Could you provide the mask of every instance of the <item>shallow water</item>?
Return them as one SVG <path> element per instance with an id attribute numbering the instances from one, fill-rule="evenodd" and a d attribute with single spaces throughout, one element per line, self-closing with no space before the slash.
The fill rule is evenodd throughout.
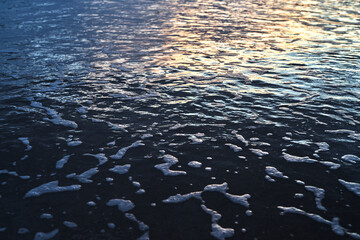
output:
<path id="1" fill-rule="evenodd" d="M 360 5 L 358 1 L 254 1 L 165 0 L 103 1 L 16 1 L 1 0 L 0 8 L 0 239 L 288 239 L 360 239 Z"/>

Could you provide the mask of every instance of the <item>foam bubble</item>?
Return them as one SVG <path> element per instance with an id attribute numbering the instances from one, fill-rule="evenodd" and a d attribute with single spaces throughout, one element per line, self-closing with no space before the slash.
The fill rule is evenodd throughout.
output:
<path id="1" fill-rule="evenodd" d="M 358 156 L 350 154 L 348 154 L 343 156 L 340 158 L 351 163 L 355 163 L 360 161 L 360 158 Z"/>
<path id="2" fill-rule="evenodd" d="M 350 182 L 344 181 L 346 180 L 339 179 L 338 181 L 348 190 L 352 192 L 358 196 L 360 196 L 360 183 Z"/>
<path id="3" fill-rule="evenodd" d="M 120 211 L 125 212 L 129 211 L 135 207 L 135 206 L 130 200 L 116 199 L 112 199 L 108 201 L 106 205 L 109 206 L 117 206 Z"/>
<path id="4" fill-rule="evenodd" d="M 78 225 L 76 223 L 69 221 L 64 221 L 63 223 L 66 227 L 71 228 L 76 228 Z"/>
<path id="5" fill-rule="evenodd" d="M 32 149 L 32 145 L 31 147 L 28 137 L 20 137 L 18 138 L 26 147 L 25 151 L 30 151 Z"/>
<path id="6" fill-rule="evenodd" d="M 249 204 L 248 199 L 251 197 L 250 194 L 239 195 L 235 195 L 227 193 L 225 193 L 225 196 L 234 203 L 242 205 L 245 207 L 249 207 Z"/>
<path id="7" fill-rule="evenodd" d="M 48 213 L 44 213 L 40 215 L 40 218 L 43 219 L 52 219 L 53 217 L 53 215 Z"/>
<path id="8" fill-rule="evenodd" d="M 156 168 L 160 170 L 165 175 L 170 176 L 184 175 L 188 174 L 184 171 L 180 171 L 170 170 L 170 167 L 178 162 L 178 159 L 171 155 L 167 154 L 163 156 L 163 160 L 167 163 L 158 164 L 154 166 Z"/>
<path id="9" fill-rule="evenodd" d="M 88 178 L 90 178 L 99 172 L 98 168 L 96 167 L 94 168 L 92 168 L 84 172 L 79 175 L 74 174 L 66 176 L 69 178 L 73 178 L 76 179 L 82 183 L 89 183 L 94 182 Z"/>
<path id="10" fill-rule="evenodd" d="M 59 169 L 63 168 L 66 163 L 67 163 L 69 159 L 72 155 L 67 155 L 65 156 L 61 159 L 57 161 L 56 166 L 57 169 Z"/>
<path id="11" fill-rule="evenodd" d="M 247 145 L 248 147 L 248 141 L 246 141 L 244 137 L 241 135 L 236 133 L 235 135 L 237 139 L 244 143 L 246 147 Z"/>
<path id="12" fill-rule="evenodd" d="M 259 149 L 250 149 L 252 153 L 256 155 L 261 157 L 270 154 L 267 152 L 263 151 Z"/>
<path id="13" fill-rule="evenodd" d="M 283 153 L 283 156 L 286 161 L 291 162 L 297 162 L 310 163 L 314 163 L 319 161 L 309 158 L 308 156 L 304 157 L 300 157 L 288 154 L 287 153 Z"/>
<path id="14" fill-rule="evenodd" d="M 165 203 L 176 203 L 183 202 L 191 198 L 194 198 L 201 199 L 201 191 L 197 192 L 192 192 L 187 194 L 181 195 L 182 194 L 177 194 L 168 198 L 162 201 Z"/>
<path id="15" fill-rule="evenodd" d="M 109 171 L 114 172 L 120 174 L 124 174 L 128 172 L 131 166 L 130 164 L 126 164 L 124 165 L 115 165 L 113 168 L 109 169 Z"/>
<path id="16" fill-rule="evenodd" d="M 321 202 L 325 196 L 325 191 L 324 189 L 313 186 L 305 186 L 305 189 L 314 193 L 315 197 L 315 199 L 316 205 L 318 209 L 326 211 L 326 209 L 322 204 Z"/>
<path id="17" fill-rule="evenodd" d="M 26 193 L 24 197 L 26 198 L 31 197 L 36 197 L 47 193 L 51 193 L 69 191 L 76 191 L 81 189 L 81 185 L 60 186 L 58 186 L 58 184 L 59 182 L 57 180 L 55 181 L 49 182 L 32 189 Z"/>
<path id="18" fill-rule="evenodd" d="M 70 141 L 66 144 L 70 147 L 73 147 L 78 146 L 82 144 L 82 141 L 78 140 L 74 140 L 76 141 Z"/>
<path id="19" fill-rule="evenodd" d="M 230 150 L 231 148 L 234 152 L 238 152 L 244 150 L 242 148 L 234 144 L 228 143 L 225 144 L 225 145 L 230 147 Z"/>
<path id="20" fill-rule="evenodd" d="M 58 234 L 59 230 L 57 229 L 54 230 L 48 233 L 41 232 L 37 232 L 35 235 L 34 239 L 32 240 L 48 240 L 53 238 Z"/>
<path id="21" fill-rule="evenodd" d="M 138 223 L 139 229 L 139 230 L 143 231 L 147 231 L 149 229 L 148 225 L 147 225 L 143 222 L 138 220 L 135 216 L 134 214 L 130 213 L 126 213 L 125 216 L 126 217 L 131 220 L 137 223 Z"/>
<path id="22" fill-rule="evenodd" d="M 269 176 L 275 177 L 279 178 L 288 179 L 288 176 L 283 175 L 283 173 L 278 170 L 274 167 L 270 166 L 266 166 L 265 171 Z"/>
<path id="23" fill-rule="evenodd" d="M 139 146 L 143 146 L 146 145 L 141 142 L 141 141 L 137 141 L 135 142 L 129 146 L 127 147 L 125 147 L 121 149 L 115 154 L 110 156 L 110 158 L 117 160 L 122 159 L 123 157 L 130 148 L 134 148 Z"/>
<path id="24" fill-rule="evenodd" d="M 200 168 L 202 165 L 202 163 L 197 161 L 192 161 L 188 163 L 188 166 L 195 168 Z"/>
<path id="25" fill-rule="evenodd" d="M 106 154 L 102 153 L 95 154 L 86 153 L 82 155 L 87 156 L 91 156 L 95 158 L 99 161 L 98 166 L 102 165 L 108 161 L 108 158 L 104 155 Z"/>

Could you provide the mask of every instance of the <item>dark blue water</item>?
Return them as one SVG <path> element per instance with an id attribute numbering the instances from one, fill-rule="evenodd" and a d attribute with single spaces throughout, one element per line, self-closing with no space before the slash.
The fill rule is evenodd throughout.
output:
<path id="1" fill-rule="evenodd" d="M 360 239 L 360 1 L 334 1 L 326 0 L 304 1 L 232 1 L 186 0 L 170 1 L 156 0 L 110 1 L 0 0 L 0 239 L 291 239 Z"/>

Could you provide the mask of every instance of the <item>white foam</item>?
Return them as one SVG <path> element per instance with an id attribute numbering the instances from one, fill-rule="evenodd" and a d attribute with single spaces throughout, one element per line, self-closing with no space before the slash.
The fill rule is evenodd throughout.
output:
<path id="1" fill-rule="evenodd" d="M 202 165 L 202 163 L 197 161 L 192 161 L 188 163 L 188 166 L 195 168 L 200 168 Z"/>
<path id="2" fill-rule="evenodd" d="M 225 196 L 234 203 L 242 205 L 245 207 L 249 207 L 249 204 L 248 199 L 251 197 L 250 194 L 239 195 L 235 195 L 227 193 L 225 193 Z"/>
<path id="3" fill-rule="evenodd" d="M 190 137 L 189 135 L 189 139 L 193 142 L 190 144 L 199 144 L 203 142 L 203 140 L 199 138 L 194 135 L 191 135 Z"/>
<path id="4" fill-rule="evenodd" d="M 201 207 L 207 214 L 211 215 L 212 221 L 211 219 L 212 223 L 215 223 L 220 220 L 222 216 L 220 215 L 222 214 L 220 214 L 214 210 L 208 208 L 203 204 L 202 203 Z"/>
<path id="5" fill-rule="evenodd" d="M 130 213 L 126 213 L 125 216 L 126 217 L 131 220 L 137 223 L 138 223 L 139 229 L 141 231 L 147 231 L 149 229 L 148 225 L 147 225 L 143 222 L 138 220 L 135 216 L 134 214 Z"/>
<path id="6" fill-rule="evenodd" d="M 225 240 L 223 239 L 231 237 L 234 235 L 234 229 L 230 228 L 223 228 L 219 225 L 217 223 L 213 223 L 212 226 L 212 230 L 211 235 L 217 239 L 221 240 Z"/>
<path id="7" fill-rule="evenodd" d="M 113 223 L 107 223 L 108 228 L 111 229 L 113 229 L 117 226 Z"/>
<path id="8" fill-rule="evenodd" d="M 348 190 L 352 192 L 358 196 L 360 196 L 360 183 L 350 182 L 344 181 L 346 180 L 339 179 L 338 181 Z"/>
<path id="9" fill-rule="evenodd" d="M 84 172 L 79 175 L 68 175 L 67 177 L 76 179 L 82 183 L 89 183 L 94 182 L 88 178 L 90 178 L 99 172 L 98 168 L 96 167 L 94 168 L 92 168 Z"/>
<path id="10" fill-rule="evenodd" d="M 295 180 L 295 182 L 301 185 L 305 185 L 305 182 L 304 182 L 300 180 Z"/>
<path id="11" fill-rule="evenodd" d="M 140 146 L 144 146 L 145 144 L 144 145 L 141 141 L 137 141 L 135 142 L 129 146 L 127 147 L 125 147 L 119 150 L 115 155 L 111 155 L 110 158 L 117 160 L 121 159 L 126 153 L 128 149 L 133 148 Z"/>
<path id="12" fill-rule="evenodd" d="M 264 142 L 252 142 L 251 145 L 254 146 L 271 146 L 271 144 Z"/>
<path id="13" fill-rule="evenodd" d="M 330 169 L 334 169 L 335 170 L 341 167 L 341 165 L 339 164 L 328 161 L 319 161 L 319 163 L 328 167 L 330 167 Z"/>
<path id="14" fill-rule="evenodd" d="M 353 139 L 358 140 L 360 141 L 360 133 L 352 133 L 348 135 L 348 137 Z"/>
<path id="15" fill-rule="evenodd" d="M 308 213 L 302 210 L 295 207 L 285 207 L 279 206 L 277 207 L 283 211 L 282 214 L 287 213 L 292 213 L 297 214 L 304 215 L 318 222 L 323 223 L 330 225 L 331 225 L 331 223 L 330 221 L 325 219 L 318 215 L 310 213 Z"/>
<path id="16" fill-rule="evenodd" d="M 117 124 L 112 123 L 101 119 L 93 118 L 92 117 L 92 122 L 99 123 L 104 123 L 108 125 L 108 127 L 114 130 L 120 130 L 125 132 L 129 132 L 125 129 L 126 127 L 125 125 Z"/>
<path id="17" fill-rule="evenodd" d="M 79 126 L 73 121 L 67 120 L 62 119 L 60 115 L 54 110 L 50 108 L 46 107 L 44 107 L 41 103 L 37 102 L 31 102 L 31 106 L 38 108 L 41 108 L 47 111 L 48 115 L 49 115 L 53 118 L 51 119 L 45 118 L 43 119 L 51 122 L 56 125 L 62 125 L 68 127 L 70 127 L 75 129 Z"/>
<path id="18" fill-rule="evenodd" d="M 212 225 L 211 223 L 212 230 L 211 235 L 215 238 L 219 240 L 223 240 L 228 237 L 232 237 L 234 234 L 234 229 L 228 228 L 222 228 L 217 222 L 220 220 L 221 216 L 220 214 L 213 210 L 208 208 L 204 205 L 202 203 L 201 207 L 206 213 L 211 215 L 212 219 Z"/>
<path id="19" fill-rule="evenodd" d="M 69 141 L 67 144 L 68 146 L 73 147 L 78 146 L 82 144 L 82 141 L 78 140 L 74 140 L 76 141 Z"/>
<path id="20" fill-rule="evenodd" d="M 279 171 L 274 167 L 270 166 L 266 166 L 265 171 L 269 176 L 275 177 L 279 178 L 288 179 L 288 176 L 283 175 L 283 173 Z"/>
<path id="21" fill-rule="evenodd" d="M 246 141 L 244 137 L 241 135 L 236 133 L 235 135 L 237 139 L 244 143 L 246 147 L 247 145 L 248 147 L 248 141 Z"/>
<path id="22" fill-rule="evenodd" d="M 270 154 L 267 152 L 263 151 L 259 149 L 250 149 L 252 153 L 261 157 Z"/>
<path id="23" fill-rule="evenodd" d="M 7 228 L 5 227 L 0 227 L 0 232 L 2 232 L 6 231 Z"/>
<path id="24" fill-rule="evenodd" d="M 339 218 L 337 217 L 333 218 L 333 219 L 331 223 L 331 227 L 334 233 L 338 235 L 343 236 L 345 233 L 344 228 L 340 226 L 339 222 Z"/>
<path id="25" fill-rule="evenodd" d="M 83 106 L 81 107 L 80 107 L 76 109 L 78 113 L 83 114 L 84 114 L 88 113 L 87 109 L 89 108 Z"/>
<path id="26" fill-rule="evenodd" d="M 125 128 L 127 127 L 124 125 L 111 123 L 111 122 L 104 121 L 108 126 L 110 128 L 114 130 L 120 130 L 124 132 L 128 132 Z"/>
<path id="27" fill-rule="evenodd" d="M 168 129 L 172 130 L 176 130 L 180 128 L 183 128 L 187 126 L 187 124 L 180 124 L 178 123 Z"/>
<path id="28" fill-rule="evenodd" d="M 151 134 L 145 134 L 141 136 L 141 139 L 144 139 L 142 140 L 153 137 L 153 135 Z"/>
<path id="29" fill-rule="evenodd" d="M 61 159 L 57 161 L 56 166 L 57 169 L 60 169 L 64 167 L 64 166 L 68 161 L 71 155 L 67 155 L 65 156 Z"/>
<path id="30" fill-rule="evenodd" d="M 191 198 L 201 199 L 201 191 L 197 191 L 199 192 L 192 192 L 187 194 L 181 195 L 182 194 L 177 194 L 168 198 L 162 201 L 165 203 L 176 203 L 183 202 L 190 199 Z"/>
<path id="31" fill-rule="evenodd" d="M 304 195 L 301 193 L 295 193 L 294 198 L 303 198 Z"/>
<path id="32" fill-rule="evenodd" d="M 115 165 L 113 168 L 109 169 L 109 171 L 114 172 L 120 174 L 124 174 L 128 172 L 131 166 L 130 164 L 126 164 L 124 165 Z"/>
<path id="33" fill-rule="evenodd" d="M 318 145 L 319 149 L 315 151 L 316 153 L 322 151 L 327 151 L 329 150 L 329 146 L 328 143 L 324 142 L 318 142 L 314 144 Z"/>
<path id="34" fill-rule="evenodd" d="M 238 152 L 244 150 L 242 148 L 234 144 L 228 143 L 225 144 L 225 145 L 230 147 L 230 150 L 231 148 L 234 152 Z"/>
<path id="35" fill-rule="evenodd" d="M 53 217 L 53 215 L 48 213 L 44 213 L 40 215 L 40 218 L 43 219 L 52 219 Z"/>
<path id="36" fill-rule="evenodd" d="M 325 196 L 325 191 L 324 189 L 313 186 L 305 186 L 305 189 L 314 193 L 315 197 L 315 199 L 316 205 L 318 209 L 326 211 L 326 209 L 322 204 L 321 202 Z"/>
<path id="37" fill-rule="evenodd" d="M 343 133 L 347 134 L 351 134 L 356 132 L 355 131 L 344 129 L 338 129 L 336 130 L 325 130 L 325 132 L 332 133 L 345 134 Z"/>
<path id="38" fill-rule="evenodd" d="M 108 201 L 106 205 L 109 206 L 117 206 L 120 211 L 125 212 L 129 211 L 135 207 L 135 206 L 130 200 L 116 199 L 112 199 Z"/>
<path id="39" fill-rule="evenodd" d="M 28 137 L 20 137 L 18 138 L 26 147 L 25 151 L 30 151 L 32 149 L 32 145 L 31 147 Z"/>
<path id="40" fill-rule="evenodd" d="M 94 201 L 90 201 L 86 203 L 88 204 L 86 205 L 91 206 L 96 206 L 96 203 Z"/>
<path id="41" fill-rule="evenodd" d="M 76 228 L 78 225 L 76 223 L 68 221 L 64 221 L 63 223 L 66 227 L 71 228 Z"/>
<path id="42" fill-rule="evenodd" d="M 52 116 L 55 117 L 51 119 L 45 118 L 43 119 L 49 121 L 56 125 L 62 125 L 68 127 L 70 127 L 75 129 L 79 126 L 73 121 L 67 120 L 62 119 L 60 116 Z"/>
<path id="43" fill-rule="evenodd" d="M 267 175 L 265 175 L 265 179 L 270 182 L 275 182 L 275 179 L 274 179 Z"/>
<path id="44" fill-rule="evenodd" d="M 76 191 L 81 189 L 81 185 L 60 186 L 57 184 L 59 183 L 56 179 L 56 181 L 49 182 L 32 189 L 26 193 L 24 197 L 26 198 L 31 197 L 36 197 L 47 193 L 51 193 L 69 191 Z"/>
<path id="45" fill-rule="evenodd" d="M 355 155 L 348 154 L 343 156 L 340 158 L 351 163 L 355 163 L 360 161 L 360 158 L 359 157 Z"/>
<path id="46" fill-rule="evenodd" d="M 215 191 L 225 194 L 228 189 L 228 184 L 225 182 L 221 184 L 212 184 L 205 186 L 203 191 Z"/>
<path id="47" fill-rule="evenodd" d="M 145 192 L 145 190 L 144 189 L 140 189 L 135 192 L 137 194 L 144 194 Z"/>
<path id="48" fill-rule="evenodd" d="M 246 210 L 245 213 L 247 216 L 252 216 L 253 214 L 254 213 L 250 210 Z"/>
<path id="49" fill-rule="evenodd" d="M 134 181 L 132 183 L 133 186 L 140 188 L 141 186 L 140 182 Z"/>
<path id="50" fill-rule="evenodd" d="M 283 156 L 286 161 L 291 162 L 295 162 L 310 163 L 314 163 L 319 161 L 309 158 L 308 156 L 304 157 L 300 157 L 292 155 L 285 153 L 283 153 Z"/>
<path id="51" fill-rule="evenodd" d="M 59 230 L 57 229 L 54 230 L 48 233 L 41 232 L 37 232 L 35 235 L 34 239 L 32 240 L 48 240 L 53 238 L 58 234 Z"/>
<path id="52" fill-rule="evenodd" d="M 145 232 L 142 236 L 141 236 L 136 240 L 149 240 L 149 232 Z"/>
<path id="53" fill-rule="evenodd" d="M 108 158 L 104 155 L 106 154 L 102 153 L 95 154 L 86 153 L 82 155 L 87 156 L 91 156 L 95 158 L 99 161 L 98 166 L 102 165 L 108 161 Z"/>
<path id="54" fill-rule="evenodd" d="M 345 233 L 350 236 L 356 239 L 359 239 L 360 235 L 356 233 L 352 233 L 346 230 L 346 229 L 339 225 L 339 218 L 335 217 L 334 217 L 332 221 L 327 220 L 320 216 L 315 214 L 309 213 L 295 207 L 285 207 L 279 206 L 277 207 L 283 211 L 281 214 L 287 213 L 291 213 L 303 215 L 308 217 L 318 222 L 326 224 L 331 226 L 333 232 L 338 235 L 343 236 Z"/>
<path id="55" fill-rule="evenodd" d="M 18 176 L 19 175 L 15 172 L 13 171 L 9 171 L 6 169 L 2 169 L 4 170 L 0 170 L 0 174 L 6 174 L 14 176 Z"/>
<path id="56" fill-rule="evenodd" d="M 160 170 L 165 175 L 170 176 L 184 175 L 188 174 L 184 171 L 180 171 L 170 170 L 170 167 L 178 162 L 178 159 L 171 155 L 167 154 L 163 156 L 163 160 L 167 163 L 158 164 L 154 166 L 156 168 Z"/>

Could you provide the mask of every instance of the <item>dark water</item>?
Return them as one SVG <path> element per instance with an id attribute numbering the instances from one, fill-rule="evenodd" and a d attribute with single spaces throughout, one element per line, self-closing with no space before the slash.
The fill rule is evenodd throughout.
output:
<path id="1" fill-rule="evenodd" d="M 302 0 L 265 1 L 155 0 L 110 1 L 0 0 L 0 239 L 291 239 L 360 239 L 360 1 Z"/>

